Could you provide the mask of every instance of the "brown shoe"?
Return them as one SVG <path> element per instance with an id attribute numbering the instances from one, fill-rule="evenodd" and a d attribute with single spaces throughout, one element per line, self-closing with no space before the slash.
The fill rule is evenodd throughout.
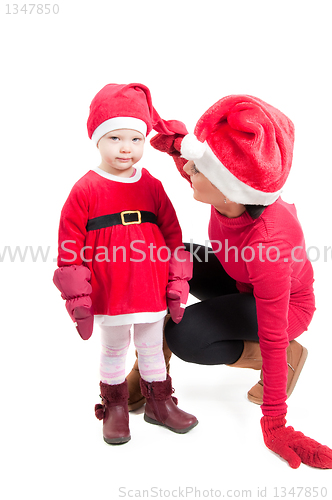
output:
<path id="1" fill-rule="evenodd" d="M 135 410 L 143 406 L 145 402 L 145 398 L 142 395 L 140 387 L 140 374 L 138 368 L 138 361 L 137 358 L 131 371 L 127 376 L 128 386 L 129 397 L 128 402 L 128 410 L 131 411 Z M 137 357 L 137 350 L 135 353 Z"/>
<path id="2" fill-rule="evenodd" d="M 146 401 L 144 420 L 149 423 L 163 426 L 174 432 L 182 434 L 186 433 L 198 424 L 196 417 L 178 408 L 172 396 L 173 391 L 171 378 L 168 374 L 166 381 L 146 382 L 145 380 L 141 379 L 142 394 L 144 394 Z"/>
<path id="3" fill-rule="evenodd" d="M 287 398 L 289 398 L 292 393 L 294 389 L 303 367 L 307 357 L 308 353 L 307 349 L 297 342 L 298 341 L 293 340 L 289 344 L 287 351 L 288 377 L 287 384 Z M 256 384 L 247 392 L 248 400 L 256 404 L 261 405 L 263 404 L 263 375 L 261 370 L 261 377 L 257 384 Z"/>
<path id="4" fill-rule="evenodd" d="M 129 418 L 127 402 L 128 400 L 128 392 L 127 381 L 125 381 L 121 384 L 115 385 L 110 385 L 100 382 L 100 388 L 102 400 L 102 404 L 97 404 L 95 407 L 95 414 L 98 419 L 103 421 L 103 437 L 105 442 L 109 444 L 123 444 L 127 442 L 131 439 L 129 427 Z"/>
<path id="5" fill-rule="evenodd" d="M 234 363 L 226 366 L 234 367 L 245 368 L 250 368 L 256 370 L 260 370 L 262 367 L 262 360 L 259 342 L 249 341 L 244 340 L 244 348 L 242 353 L 239 359 Z"/>
<path id="6" fill-rule="evenodd" d="M 133 367 L 131 371 L 127 376 L 129 396 L 128 403 L 128 410 L 131 411 L 138 409 L 145 404 L 145 399 L 141 392 L 140 381 L 141 379 L 138 367 L 138 360 L 136 359 Z M 163 335 L 163 350 L 165 361 L 167 373 L 168 375 L 170 368 L 170 360 L 172 353 L 167 344 L 164 333 Z M 165 318 L 164 325 L 164 329 L 167 322 L 170 317 L 169 313 Z M 135 353 L 137 357 L 137 350 Z"/>

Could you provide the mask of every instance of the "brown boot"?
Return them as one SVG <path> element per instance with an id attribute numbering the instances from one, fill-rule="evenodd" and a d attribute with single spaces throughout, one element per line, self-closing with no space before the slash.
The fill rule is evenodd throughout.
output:
<path id="1" fill-rule="evenodd" d="M 96 416 L 99 420 L 103 420 L 103 437 L 105 442 L 109 444 L 122 444 L 127 442 L 131 439 L 129 427 L 129 418 L 127 402 L 128 400 L 128 391 L 127 380 L 121 384 L 115 385 L 110 385 L 100 382 L 100 387 L 102 400 L 102 404 L 97 404 L 95 407 L 95 412 Z"/>
<path id="2" fill-rule="evenodd" d="M 198 424 L 196 417 L 179 409 L 176 404 L 172 395 L 173 391 L 171 378 L 168 374 L 165 381 L 152 382 L 150 383 L 142 379 L 141 380 L 141 384 L 142 394 L 146 397 L 146 402 L 144 420 L 150 423 L 166 427 L 174 432 L 183 434 L 190 430 Z"/>
<path id="3" fill-rule="evenodd" d="M 287 398 L 289 398 L 292 393 L 294 389 L 302 369 L 306 360 L 308 353 L 307 349 L 297 342 L 298 341 L 293 340 L 289 344 L 287 351 L 288 377 L 287 382 Z M 261 370 L 261 377 L 257 384 L 256 384 L 249 390 L 247 395 L 249 400 L 250 401 L 256 404 L 261 405 L 263 404 L 263 375 Z"/>
<path id="4" fill-rule="evenodd" d="M 131 371 L 127 377 L 129 394 L 128 405 L 128 410 L 131 411 L 138 409 L 145 404 L 145 399 L 142 395 L 140 385 L 140 379 L 141 379 L 138 367 L 138 360 L 136 359 L 133 367 Z M 167 374 L 169 373 L 170 365 L 170 360 L 172 353 L 168 346 L 165 338 L 165 334 L 163 334 L 163 350 L 165 361 L 166 366 Z M 169 313 L 165 318 L 164 329 L 167 322 L 170 317 Z M 137 350 L 135 353 L 137 357 Z"/>
<path id="5" fill-rule="evenodd" d="M 256 370 L 260 370 L 262 367 L 262 360 L 259 342 L 249 341 L 244 341 L 244 348 L 242 353 L 239 359 L 234 363 L 226 366 L 234 367 L 245 368 L 250 368 Z"/>

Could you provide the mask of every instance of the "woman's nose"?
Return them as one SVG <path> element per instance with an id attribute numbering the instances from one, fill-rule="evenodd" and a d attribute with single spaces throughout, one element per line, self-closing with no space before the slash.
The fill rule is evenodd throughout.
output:
<path id="1" fill-rule="evenodd" d="M 188 174 L 189 175 L 191 175 L 191 170 L 194 164 L 194 161 L 191 160 L 189 161 L 185 164 L 183 168 L 184 172 Z"/>

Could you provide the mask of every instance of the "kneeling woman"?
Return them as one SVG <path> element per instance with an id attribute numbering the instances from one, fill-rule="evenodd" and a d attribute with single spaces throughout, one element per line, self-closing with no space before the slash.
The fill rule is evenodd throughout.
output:
<path id="1" fill-rule="evenodd" d="M 287 398 L 292 391 L 306 358 L 307 352 L 296 340 L 308 327 L 315 309 L 312 266 L 306 255 L 303 233 L 294 207 L 281 200 L 280 193 L 291 168 L 294 138 L 294 125 L 284 114 L 261 100 L 250 96 L 239 95 L 223 98 L 211 107 L 198 121 L 194 135 L 167 137 L 159 134 L 150 142 L 154 147 L 172 155 L 182 176 L 191 183 L 195 199 L 201 202 L 211 204 L 209 234 L 214 254 L 205 262 L 206 249 L 193 247 L 194 275 L 190 283 L 191 293 L 202 301 L 187 308 L 183 320 L 177 325 L 170 320 L 166 327 L 166 339 L 171 350 L 183 360 L 201 364 L 224 364 L 261 370 L 261 380 L 247 393 L 250 400 L 261 405 L 263 416 L 261 423 L 265 444 L 288 461 L 291 467 L 296 468 L 302 463 L 321 468 L 332 468 L 332 451 L 286 425 Z"/>

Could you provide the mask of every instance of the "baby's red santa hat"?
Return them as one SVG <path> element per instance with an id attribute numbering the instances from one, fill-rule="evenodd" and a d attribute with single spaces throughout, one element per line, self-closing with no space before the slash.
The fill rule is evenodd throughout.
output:
<path id="1" fill-rule="evenodd" d="M 144 85 L 137 83 L 132 83 L 128 84 L 108 84 L 99 91 L 91 102 L 89 117 L 87 123 L 88 134 L 95 144 L 107 133 L 113 130 L 122 129 L 131 129 L 139 131 L 146 137 L 153 129 L 161 134 L 172 135 L 175 133 L 182 134 L 187 134 L 186 126 L 181 122 L 173 120 L 167 122 L 161 118 L 152 105 L 152 99 L 149 89 Z"/>
<path id="2" fill-rule="evenodd" d="M 197 167 L 228 199 L 237 203 L 257 205 L 270 205 L 278 198 L 289 173 L 292 161 L 294 140 L 294 127 L 292 122 L 281 112 L 258 98 L 246 95 L 231 95 L 220 100 L 207 110 L 198 121 L 193 134 L 188 134 L 182 139 L 181 148 L 182 157 L 194 161 Z"/>

